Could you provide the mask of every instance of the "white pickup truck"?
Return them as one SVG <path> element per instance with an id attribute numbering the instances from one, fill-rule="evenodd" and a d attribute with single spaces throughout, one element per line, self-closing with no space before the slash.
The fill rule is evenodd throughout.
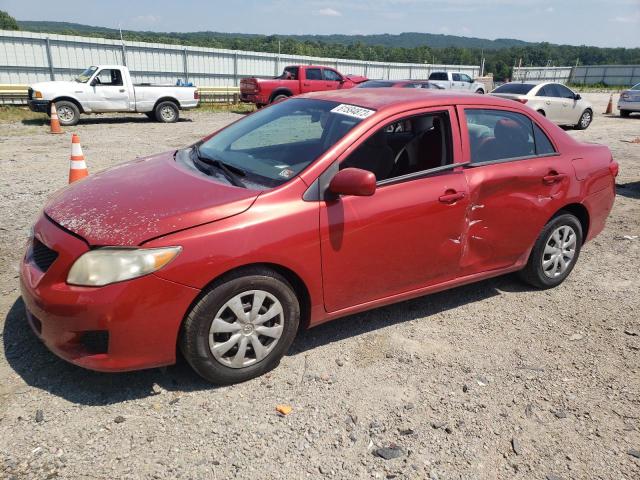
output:
<path id="1" fill-rule="evenodd" d="M 78 123 L 81 114 L 113 112 L 132 112 L 145 113 L 150 119 L 171 124 L 179 119 L 179 110 L 194 108 L 198 105 L 199 97 L 196 87 L 190 86 L 142 84 L 133 84 L 128 68 L 124 66 L 110 65 L 90 66 L 72 81 L 53 81 L 36 83 L 30 86 L 28 93 L 29 97 L 28 104 L 32 111 L 50 114 L 51 102 L 55 103 L 61 125 L 74 125 Z"/>
<path id="2" fill-rule="evenodd" d="M 486 89 L 485 85 L 479 82 L 475 82 L 470 76 L 464 73 L 458 72 L 435 71 L 430 74 L 428 80 L 446 89 L 459 90 L 473 92 L 480 94 L 484 94 Z"/>

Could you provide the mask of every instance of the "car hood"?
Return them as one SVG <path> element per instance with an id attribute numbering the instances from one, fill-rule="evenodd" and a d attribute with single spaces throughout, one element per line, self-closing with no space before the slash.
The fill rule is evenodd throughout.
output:
<path id="1" fill-rule="evenodd" d="M 151 239 L 177 231 L 236 215 L 248 209 L 259 195 L 260 191 L 231 186 L 220 183 L 174 160 L 174 152 L 167 152 L 120 165 L 72 184 L 56 193 L 45 206 L 44 211 L 47 216 L 62 227 L 82 237 L 92 246 L 135 246 Z"/>
<path id="2" fill-rule="evenodd" d="M 352 75 L 345 75 L 346 78 L 350 81 L 356 84 L 362 83 L 369 80 L 368 78 L 364 76 Z"/>
<path id="3" fill-rule="evenodd" d="M 49 81 L 45 82 L 40 82 L 29 85 L 33 89 L 42 92 L 44 96 L 48 93 L 55 92 L 59 93 L 63 91 L 74 91 L 84 85 L 74 81 Z"/>

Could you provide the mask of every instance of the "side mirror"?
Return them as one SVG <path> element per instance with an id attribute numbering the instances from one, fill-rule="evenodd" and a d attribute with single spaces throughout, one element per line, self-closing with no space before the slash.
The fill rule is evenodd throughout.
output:
<path id="1" fill-rule="evenodd" d="M 580 100 L 582 98 L 580 94 L 576 93 L 574 97 L 576 101 L 577 100 Z"/>
<path id="2" fill-rule="evenodd" d="M 376 190 L 376 177 L 372 172 L 356 168 L 345 168 L 344 170 L 340 170 L 332 179 L 329 185 L 329 191 L 337 195 L 370 196 L 374 194 Z"/>
<path id="3" fill-rule="evenodd" d="M 95 78 L 90 82 L 90 86 L 94 87 L 95 86 L 97 85 L 97 82 Z"/>

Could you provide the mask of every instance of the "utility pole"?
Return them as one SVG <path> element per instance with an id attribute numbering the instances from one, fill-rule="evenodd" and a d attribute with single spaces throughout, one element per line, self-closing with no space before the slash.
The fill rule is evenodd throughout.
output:
<path id="1" fill-rule="evenodd" d="M 122 58 L 123 66 L 127 66 L 125 42 L 124 43 L 120 22 L 118 25 L 120 35 L 122 52 Z"/>

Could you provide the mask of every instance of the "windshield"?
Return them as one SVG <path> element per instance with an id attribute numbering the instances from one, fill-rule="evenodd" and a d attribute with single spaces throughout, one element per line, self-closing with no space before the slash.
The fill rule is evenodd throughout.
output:
<path id="1" fill-rule="evenodd" d="M 536 85 L 532 84 L 518 83 L 513 82 L 509 83 L 499 86 L 491 93 L 519 94 L 525 95 Z"/>
<path id="2" fill-rule="evenodd" d="M 86 83 L 91 77 L 97 69 L 99 67 L 95 66 L 90 66 L 88 68 L 75 78 L 75 81 L 79 83 Z"/>
<path id="3" fill-rule="evenodd" d="M 198 147 L 202 155 L 222 163 L 231 169 L 242 172 L 254 184 L 259 184 L 266 188 L 271 188 L 286 182 L 295 176 L 326 151 L 365 118 L 374 113 L 374 110 L 322 100 L 293 98 L 273 105 L 255 113 L 221 131 Z"/>

